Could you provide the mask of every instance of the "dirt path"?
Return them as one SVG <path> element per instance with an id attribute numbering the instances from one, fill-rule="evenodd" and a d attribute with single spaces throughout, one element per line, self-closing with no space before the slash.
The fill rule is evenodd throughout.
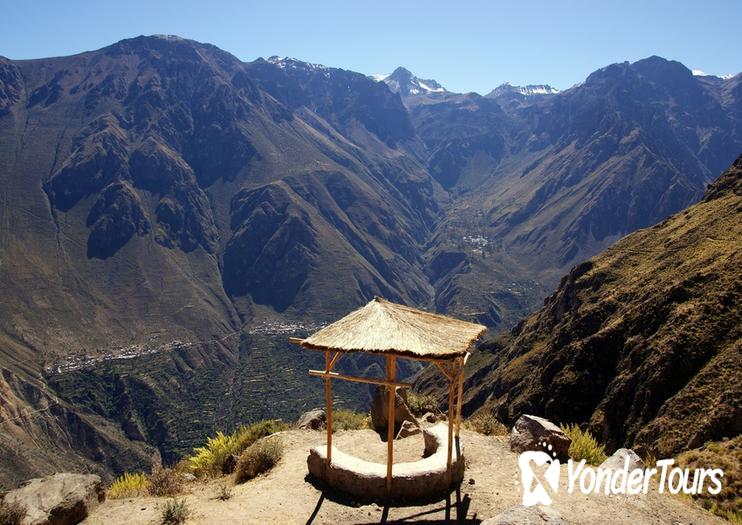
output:
<path id="1" fill-rule="evenodd" d="M 199 524 L 304 524 L 314 515 L 313 523 L 339 525 L 383 522 L 385 509 L 375 504 L 360 505 L 323 496 L 321 491 L 305 480 L 308 448 L 323 442 L 323 434 L 311 431 L 288 431 L 282 435 L 286 448 L 283 459 L 271 472 L 244 484 L 232 487 L 232 499 L 221 501 L 215 497 L 225 480 L 191 484 L 185 497 L 195 514 L 186 523 Z M 566 491 L 566 467 L 562 466 L 562 483 L 552 506 L 568 523 L 581 524 L 611 523 L 632 525 L 641 524 L 676 524 L 725 523 L 713 515 L 680 498 L 654 493 L 635 497 L 571 494 Z M 464 430 L 462 436 L 467 463 L 465 481 L 460 490 L 461 508 L 465 508 L 466 523 L 475 523 L 498 514 L 510 506 L 520 504 L 521 497 L 516 454 L 509 451 L 506 438 L 485 436 Z M 111 500 L 103 504 L 84 523 L 88 525 L 150 525 L 158 523 L 159 507 L 167 498 L 138 498 L 129 500 Z M 371 430 L 336 433 L 335 440 L 339 448 L 369 460 L 384 461 L 386 447 Z M 389 508 L 386 517 L 387 523 L 404 522 L 444 523 L 446 516 L 446 500 L 421 505 Z M 396 461 L 412 460 L 422 452 L 422 437 L 416 436 L 395 443 Z M 450 509 L 452 521 L 457 520 L 456 497 L 454 492 Z"/>

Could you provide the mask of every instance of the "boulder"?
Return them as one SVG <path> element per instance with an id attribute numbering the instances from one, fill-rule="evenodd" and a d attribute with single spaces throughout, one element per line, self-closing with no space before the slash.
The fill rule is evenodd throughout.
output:
<path id="1" fill-rule="evenodd" d="M 304 413 L 300 416 L 297 422 L 298 429 L 319 430 L 326 427 L 326 415 L 324 409 L 315 409 Z"/>
<path id="2" fill-rule="evenodd" d="M 371 410 L 371 418 L 373 427 L 379 432 L 386 431 L 388 418 L 387 388 L 383 387 L 376 387 L 373 396 Z M 399 428 L 404 421 L 412 421 L 417 427 L 417 421 L 412 413 L 403 397 L 398 393 L 395 394 L 395 428 Z"/>
<path id="3" fill-rule="evenodd" d="M 631 449 L 620 448 L 614 452 L 614 454 L 606 459 L 599 467 L 603 469 L 619 470 L 624 468 L 626 459 L 628 456 L 629 460 L 628 468 L 630 472 L 635 469 L 644 469 L 645 465 L 642 459 Z"/>
<path id="4" fill-rule="evenodd" d="M 545 443 L 552 446 L 552 451 L 561 459 L 566 459 L 568 456 L 568 450 L 572 440 L 557 426 L 549 420 L 536 416 L 523 414 L 516 422 L 511 431 L 509 438 L 510 449 L 517 453 L 521 453 L 527 450 L 539 450 L 549 452 L 539 443 Z"/>
<path id="5" fill-rule="evenodd" d="M 521 505 L 518 505 L 507 508 L 504 512 L 497 516 L 483 521 L 480 525 L 566 525 L 559 512 L 550 507 L 540 506 L 536 506 L 526 507 Z"/>
<path id="6" fill-rule="evenodd" d="M 105 500 L 105 492 L 100 477 L 96 475 L 91 475 L 67 473 L 60 473 L 42 478 L 31 479 L 18 489 L 9 492 L 4 498 L 8 501 L 16 501 L 28 508 L 24 524 L 33 525 L 74 525 L 85 519 L 97 505 Z"/>
<path id="7" fill-rule="evenodd" d="M 422 416 L 421 420 L 428 423 L 435 423 L 440 419 L 437 415 L 432 412 L 427 412 Z"/>
<path id="8" fill-rule="evenodd" d="M 397 434 L 395 439 L 402 439 L 411 436 L 416 435 L 421 433 L 421 429 L 413 421 L 405 420 L 402 424 Z"/>

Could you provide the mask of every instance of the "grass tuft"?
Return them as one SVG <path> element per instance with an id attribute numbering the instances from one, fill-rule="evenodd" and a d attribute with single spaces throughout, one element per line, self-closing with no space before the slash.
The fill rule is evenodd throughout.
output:
<path id="1" fill-rule="evenodd" d="M 108 499 L 119 499 L 146 496 L 149 490 L 149 480 L 143 473 L 130 473 L 126 472 L 112 483 L 107 492 Z"/>
<path id="2" fill-rule="evenodd" d="M 219 500 L 226 501 L 230 499 L 232 495 L 232 490 L 230 486 L 225 483 L 221 485 L 220 484 L 219 493 L 218 491 L 217 497 Z"/>
<path id="3" fill-rule="evenodd" d="M 199 477 L 211 477 L 221 475 L 226 461 L 232 455 L 237 456 L 258 440 L 279 431 L 287 430 L 288 426 L 280 420 L 265 420 L 254 424 L 241 427 L 231 434 L 217 433 L 216 437 L 209 437 L 205 446 L 194 449 L 194 454 L 187 458 L 189 466 L 194 474 Z"/>
<path id="4" fill-rule="evenodd" d="M 501 436 L 507 435 L 509 433 L 508 428 L 493 415 L 491 413 L 481 412 L 464 421 L 464 426 L 469 429 L 484 435 Z"/>
<path id="5" fill-rule="evenodd" d="M 589 431 L 583 431 L 576 424 L 560 426 L 565 433 L 572 441 L 569 448 L 568 453 L 571 459 L 578 462 L 584 459 L 588 464 L 595 465 L 599 465 L 607 459 L 604 445 L 600 444 L 592 435 Z"/>
<path id="6" fill-rule="evenodd" d="M 242 483 L 254 478 L 258 475 L 271 469 L 276 465 L 281 458 L 283 453 L 283 444 L 281 440 L 277 438 L 262 439 L 249 447 L 244 451 L 240 457 L 235 470 L 235 479 L 237 483 Z"/>
<path id="7" fill-rule="evenodd" d="M 420 394 L 410 390 L 407 393 L 407 404 L 413 414 L 418 418 L 428 412 L 436 414 L 440 413 L 440 409 L 435 397 L 431 394 Z"/>
<path id="8" fill-rule="evenodd" d="M 160 523 L 163 525 L 178 525 L 184 523 L 188 518 L 192 512 L 185 499 L 171 499 L 164 504 L 160 515 L 161 519 Z"/>
<path id="9" fill-rule="evenodd" d="M 356 412 L 344 409 L 333 410 L 333 432 L 344 430 L 357 430 L 371 427 L 370 415 Z"/>

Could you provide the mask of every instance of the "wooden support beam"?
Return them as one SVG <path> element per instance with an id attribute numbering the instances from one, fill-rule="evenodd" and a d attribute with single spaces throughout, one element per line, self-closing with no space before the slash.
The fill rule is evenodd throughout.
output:
<path id="1" fill-rule="evenodd" d="M 373 378 L 368 378 L 356 376 L 351 376 L 334 372 L 327 372 L 320 370 L 309 370 L 309 374 L 312 376 L 320 377 L 324 379 L 338 379 L 369 384 L 379 385 L 388 387 L 401 388 L 412 388 L 412 383 L 399 382 Z"/>
<path id="2" fill-rule="evenodd" d="M 394 355 L 386 357 L 386 362 L 387 380 L 389 384 L 387 394 L 388 399 L 387 430 L 387 445 L 388 451 L 386 481 L 387 494 L 391 494 L 392 485 L 393 463 L 393 446 L 395 434 L 396 388 L 393 384 L 396 380 L 396 360 Z"/>
<path id="3" fill-rule="evenodd" d="M 447 364 L 441 363 L 443 362 L 436 361 L 435 364 L 449 381 L 452 381 L 454 378 L 453 374 L 452 367 Z"/>
<path id="4" fill-rule="evenodd" d="M 325 358 L 326 374 L 329 374 L 325 379 L 326 403 L 327 429 L 327 438 L 326 461 L 328 468 L 328 473 L 332 458 L 332 439 L 333 423 L 332 404 L 331 381 L 329 377 L 332 364 L 329 350 L 325 354 Z"/>
<path id="5" fill-rule="evenodd" d="M 464 377 L 464 366 L 467 358 L 460 358 L 460 365 L 458 373 L 458 390 L 457 394 L 456 427 L 456 437 L 459 438 L 460 437 L 460 433 L 462 410 L 463 387 Z"/>
<path id="6" fill-rule="evenodd" d="M 448 421 L 448 432 L 447 455 L 447 471 L 449 475 L 449 479 L 451 479 L 452 473 L 451 467 L 452 465 L 453 432 L 454 426 L 454 389 L 455 383 L 453 379 L 449 379 L 449 398 Z"/>

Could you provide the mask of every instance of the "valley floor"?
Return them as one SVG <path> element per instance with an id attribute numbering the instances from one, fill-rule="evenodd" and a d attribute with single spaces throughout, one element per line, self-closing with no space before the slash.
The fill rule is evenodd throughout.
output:
<path id="1" fill-rule="evenodd" d="M 400 522 L 445 523 L 447 513 L 446 499 L 413 506 L 393 506 L 388 509 L 374 504 L 362 505 L 340 500 L 329 493 L 325 498 L 320 490 L 305 480 L 307 472 L 306 460 L 309 448 L 325 441 L 321 432 L 292 430 L 282 433 L 285 449 L 283 458 L 271 472 L 246 483 L 232 487 L 232 497 L 224 502 L 216 497 L 226 479 L 192 483 L 184 496 L 193 512 L 187 524 L 302 524 L 311 522 L 317 524 L 346 524 Z M 462 430 L 462 441 L 467 461 L 465 480 L 460 490 L 458 510 L 456 493 L 451 494 L 450 516 L 452 522 L 476 523 L 499 514 L 508 507 L 520 504 L 521 497 L 516 454 L 509 450 L 506 437 L 493 437 Z M 650 491 L 648 495 L 630 497 L 574 494 L 567 494 L 566 468 L 563 464 L 561 486 L 552 505 L 568 524 L 614 523 L 619 524 L 682 524 L 725 523 L 713 515 L 683 499 Z M 150 497 L 105 501 L 84 523 L 88 525 L 150 525 L 159 523 L 160 508 L 167 499 Z M 338 448 L 368 460 L 385 462 L 386 445 L 370 430 L 338 432 L 334 437 Z M 395 461 L 410 461 L 419 457 L 423 449 L 422 437 L 418 435 L 395 442 Z"/>

